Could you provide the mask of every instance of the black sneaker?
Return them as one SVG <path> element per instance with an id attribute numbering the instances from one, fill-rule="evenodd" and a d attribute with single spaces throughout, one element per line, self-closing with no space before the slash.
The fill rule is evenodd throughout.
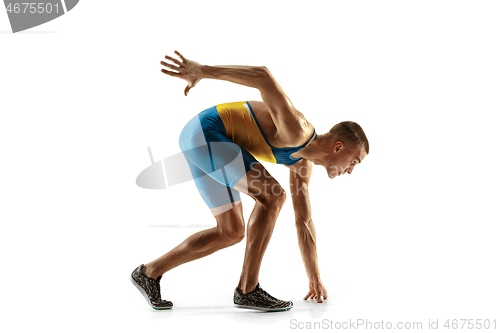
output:
<path id="1" fill-rule="evenodd" d="M 162 300 L 160 293 L 160 281 L 162 276 L 159 276 L 156 280 L 148 277 L 142 273 L 143 264 L 142 264 L 134 270 L 131 275 L 130 280 L 137 288 L 145 298 L 151 307 L 156 310 L 165 310 L 173 308 L 173 303 L 169 301 Z"/>
<path id="2" fill-rule="evenodd" d="M 269 294 L 260 287 L 260 284 L 257 284 L 256 289 L 248 294 L 241 294 L 237 287 L 235 290 L 233 300 L 236 307 L 252 309 L 266 311 L 284 311 L 289 310 L 293 307 L 293 303 L 290 301 L 284 301 L 277 299 Z"/>

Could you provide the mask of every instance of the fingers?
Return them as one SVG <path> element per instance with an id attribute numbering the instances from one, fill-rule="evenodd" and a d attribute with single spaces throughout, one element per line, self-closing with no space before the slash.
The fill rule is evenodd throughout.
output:
<path id="1" fill-rule="evenodd" d="M 323 289 L 321 285 L 318 285 L 315 289 L 315 290 L 317 297 L 316 299 L 318 303 L 322 303 L 323 301 L 322 297 L 323 295 Z"/>
<path id="2" fill-rule="evenodd" d="M 177 51 L 174 51 L 175 54 L 179 56 L 179 58 L 183 61 L 181 62 L 186 62 L 186 58 L 181 54 Z"/>
<path id="3" fill-rule="evenodd" d="M 167 62 L 162 61 L 159 63 L 164 66 L 177 71 L 180 71 L 180 68 L 174 65 L 166 63 Z"/>
<path id="4" fill-rule="evenodd" d="M 166 59 L 178 65 L 179 67 L 183 67 L 184 66 L 182 62 L 178 61 L 178 60 L 167 55 L 166 57 L 165 55 L 165 59 Z"/>
<path id="5" fill-rule="evenodd" d="M 169 71 L 164 69 L 161 69 L 162 72 L 170 76 L 176 77 L 180 77 L 180 74 L 176 72 Z"/>
<path id="6" fill-rule="evenodd" d="M 308 293 L 304 298 L 304 300 L 312 299 L 317 301 L 319 303 L 323 303 L 323 300 L 327 299 L 328 296 L 327 293 L 326 289 L 319 287 L 320 288 L 315 288 L 314 291 L 311 291 L 311 289 Z"/>
<path id="7" fill-rule="evenodd" d="M 306 300 L 310 299 L 315 300 L 319 303 L 323 303 L 323 299 L 327 299 L 325 297 L 321 298 L 322 297 L 321 294 L 310 292 L 304 297 L 304 300 Z"/>
<path id="8" fill-rule="evenodd" d="M 167 55 L 166 54 L 165 59 L 166 59 L 177 65 L 177 66 L 167 63 L 163 61 L 159 62 L 164 66 L 167 67 L 176 71 L 180 71 L 180 68 L 184 68 L 185 66 L 183 63 L 178 60 Z M 170 71 L 165 71 L 161 70 L 165 73 L 168 74 L 168 72 L 173 73 Z M 184 60 L 185 60 L 185 58 L 181 56 L 179 57 Z"/>

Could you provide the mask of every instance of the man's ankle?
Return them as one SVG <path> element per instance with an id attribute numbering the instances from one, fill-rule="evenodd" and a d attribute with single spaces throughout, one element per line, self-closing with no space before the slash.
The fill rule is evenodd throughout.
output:
<path id="1" fill-rule="evenodd" d="M 255 290 L 257 286 L 258 283 L 254 283 L 256 284 L 248 284 L 244 285 L 240 284 L 237 288 L 240 293 L 244 295 L 245 294 L 247 294 Z"/>
<path id="2" fill-rule="evenodd" d="M 142 273 L 149 278 L 151 278 L 155 280 L 157 279 L 159 275 L 153 270 L 153 268 L 147 265 L 144 265 L 142 269 Z"/>

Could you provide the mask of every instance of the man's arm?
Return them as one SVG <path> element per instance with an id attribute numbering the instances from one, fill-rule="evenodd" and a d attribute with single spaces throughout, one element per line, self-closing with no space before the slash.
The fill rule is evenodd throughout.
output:
<path id="1" fill-rule="evenodd" d="M 295 215 L 295 221 L 300 251 L 309 280 L 309 292 L 304 299 L 312 298 L 321 303 L 322 301 L 321 297 L 327 299 L 327 291 L 321 280 L 317 255 L 316 234 L 314 224 L 312 220 L 310 203 L 309 199 L 308 186 L 312 172 L 312 163 L 304 159 L 294 165 L 290 166 L 290 187 Z"/>
<path id="2" fill-rule="evenodd" d="M 202 78 L 223 80 L 250 87 L 258 89 L 260 92 L 264 102 L 267 105 L 276 124 L 281 122 L 288 117 L 296 115 L 296 110 L 280 86 L 267 68 L 262 66 L 206 66 L 185 58 L 179 52 L 175 51 L 176 55 L 182 60 L 180 61 L 168 56 L 164 56 L 167 60 L 171 61 L 174 65 L 161 61 L 162 65 L 175 71 L 162 69 L 163 73 L 186 80 L 188 84 L 184 92 L 186 96 L 191 88 L 193 88 Z"/>

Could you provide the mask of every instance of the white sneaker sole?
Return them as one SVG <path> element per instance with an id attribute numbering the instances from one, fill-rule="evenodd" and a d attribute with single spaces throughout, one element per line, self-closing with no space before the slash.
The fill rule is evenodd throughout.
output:
<path id="1" fill-rule="evenodd" d="M 293 308 L 293 306 L 288 307 L 284 308 L 274 309 L 265 308 L 254 306 L 241 305 L 235 304 L 235 307 L 240 308 L 256 310 L 268 312 L 274 312 L 287 311 Z"/>
<path id="2" fill-rule="evenodd" d="M 132 282 L 134 286 L 138 289 L 151 307 L 156 310 L 167 310 L 172 308 L 172 306 L 168 307 L 156 307 L 152 305 L 146 293 L 137 283 L 130 275 L 129 277 L 130 281 Z"/>

